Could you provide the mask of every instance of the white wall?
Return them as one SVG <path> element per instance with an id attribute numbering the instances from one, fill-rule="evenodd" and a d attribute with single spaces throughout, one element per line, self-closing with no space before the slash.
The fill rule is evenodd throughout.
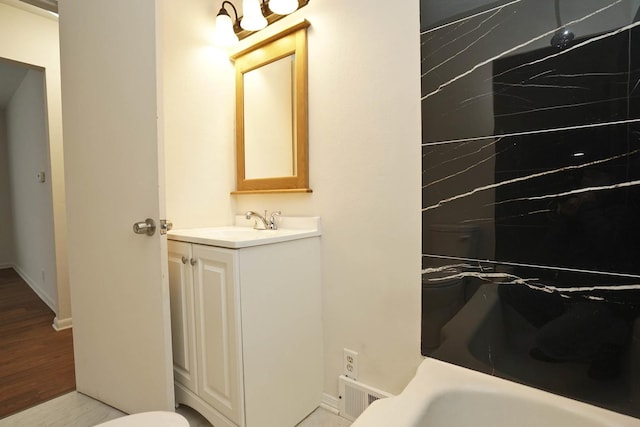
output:
<path id="1" fill-rule="evenodd" d="M 308 44 L 309 48 L 310 174 L 311 194 L 228 195 L 235 187 L 233 66 L 211 43 L 214 20 L 221 1 L 193 0 L 180 2 L 166 2 L 164 51 L 167 212 L 177 228 L 229 224 L 234 213 L 252 209 L 282 210 L 284 215 L 321 215 L 323 224 L 323 275 L 325 354 L 325 392 L 337 397 L 337 378 L 342 372 L 342 349 L 349 348 L 359 352 L 360 380 L 393 393 L 399 393 L 413 375 L 420 357 L 420 302 L 421 202 L 419 2 L 402 0 L 389 7 L 373 7 L 368 0 L 335 0 L 313 1 L 303 9 L 273 25 L 277 28 L 300 16 L 310 20 Z"/>
<path id="2" fill-rule="evenodd" d="M 70 325 L 71 313 L 67 264 L 66 215 L 65 206 L 61 100 L 60 91 L 60 74 L 58 32 L 58 21 L 51 15 L 25 5 L 19 8 L 9 5 L 16 1 L 0 0 L 0 57 L 44 68 L 47 106 L 47 129 L 49 144 L 49 156 L 51 168 L 50 182 L 53 200 L 53 215 L 55 242 L 55 254 L 51 254 L 56 264 L 55 274 L 58 286 L 54 327 L 64 327 Z M 34 10 L 33 14 L 27 10 Z"/>
<path id="3" fill-rule="evenodd" d="M 165 121 L 166 185 L 167 215 L 174 223 L 174 228 L 204 225 L 222 225 L 229 224 L 235 211 L 229 192 L 235 179 L 234 140 L 234 81 L 233 67 L 226 55 L 211 46 L 214 19 L 221 4 L 214 1 L 202 0 L 189 0 L 181 2 L 166 1 L 164 8 L 163 72 L 165 77 L 164 92 Z"/>
<path id="4" fill-rule="evenodd" d="M 8 166 L 8 152 L 4 114 L 4 110 L 0 110 L 0 268 L 10 267 L 14 265 L 13 236 L 13 226 L 11 206 L 10 189 Z"/>
<path id="5" fill-rule="evenodd" d="M 56 271 L 54 249 L 52 196 L 48 178 L 52 175 L 48 155 L 48 144 L 45 102 L 44 73 L 39 70 L 29 70 L 6 107 L 6 123 L 8 147 L 8 168 L 11 185 L 11 203 L 13 222 L 14 262 L 15 268 L 40 297 L 55 311 L 57 304 Z M 39 172 L 44 172 L 48 182 L 41 183 L 36 179 Z"/>

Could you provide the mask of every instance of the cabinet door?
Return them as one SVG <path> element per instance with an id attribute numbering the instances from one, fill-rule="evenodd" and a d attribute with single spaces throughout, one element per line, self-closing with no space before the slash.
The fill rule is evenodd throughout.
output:
<path id="1" fill-rule="evenodd" d="M 199 362 L 198 393 L 201 398 L 237 425 L 243 425 L 243 407 L 241 395 L 242 385 L 240 338 L 237 256 L 235 251 L 193 244 L 193 255 L 196 260 L 194 281 L 196 293 L 196 327 Z"/>
<path id="2" fill-rule="evenodd" d="M 191 244 L 177 241 L 168 241 L 168 261 L 170 296 L 172 340 L 174 375 L 175 381 L 179 382 L 195 393 L 197 389 L 196 382 L 197 374 L 195 336 L 195 323 L 193 279 L 192 267 L 190 263 L 192 256 Z"/>

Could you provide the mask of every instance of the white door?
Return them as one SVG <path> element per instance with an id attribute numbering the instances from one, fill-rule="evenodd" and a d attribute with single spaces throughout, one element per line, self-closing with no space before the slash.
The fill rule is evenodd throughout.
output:
<path id="1" fill-rule="evenodd" d="M 77 385 L 78 390 L 128 413 L 152 410 L 172 410 L 174 405 L 166 237 L 157 232 L 152 236 L 133 234 L 133 224 L 151 217 L 155 222 L 164 217 L 162 119 L 159 62 L 161 32 L 158 26 L 160 0 L 59 0 L 64 147 L 68 225 L 69 260 Z"/>

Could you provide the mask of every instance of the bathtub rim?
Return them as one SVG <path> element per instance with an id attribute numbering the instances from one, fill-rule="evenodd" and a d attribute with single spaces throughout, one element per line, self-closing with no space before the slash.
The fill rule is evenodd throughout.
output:
<path id="1" fill-rule="evenodd" d="M 416 374 L 402 392 L 396 396 L 376 401 L 353 423 L 351 427 L 369 427 L 394 425 L 400 427 L 417 427 L 425 417 L 430 405 L 435 399 L 453 391 L 466 391 L 497 394 L 495 395 L 507 394 L 512 397 L 526 398 L 542 404 L 558 408 L 581 417 L 587 417 L 608 427 L 640 427 L 640 419 L 525 385 L 432 358 L 426 357 L 417 368 Z"/>

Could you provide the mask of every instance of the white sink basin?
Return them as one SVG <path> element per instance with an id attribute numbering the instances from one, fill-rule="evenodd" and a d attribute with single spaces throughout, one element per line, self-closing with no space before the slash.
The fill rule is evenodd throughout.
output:
<path id="1" fill-rule="evenodd" d="M 310 221 L 289 220 L 285 217 L 281 221 L 282 226 L 290 225 L 294 225 L 305 228 L 286 228 L 282 227 L 277 230 L 257 230 L 249 226 L 242 226 L 238 225 L 232 226 L 210 227 L 186 229 L 173 230 L 168 233 L 168 239 L 235 249 L 275 243 L 317 236 L 321 235 L 319 227 L 319 218 L 315 217 L 309 217 Z"/>

